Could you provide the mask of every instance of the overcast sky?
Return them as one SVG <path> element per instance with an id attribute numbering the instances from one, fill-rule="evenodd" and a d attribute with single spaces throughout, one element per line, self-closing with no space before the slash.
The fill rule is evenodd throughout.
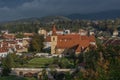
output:
<path id="1" fill-rule="evenodd" d="M 75 13 L 80 13 L 84 14 L 85 13 L 91 13 L 103 11 L 112 10 L 119 10 L 120 8 L 120 0 L 0 0 L 0 21 L 14 20 L 23 18 L 38 17 L 54 15 L 63 15 Z"/>

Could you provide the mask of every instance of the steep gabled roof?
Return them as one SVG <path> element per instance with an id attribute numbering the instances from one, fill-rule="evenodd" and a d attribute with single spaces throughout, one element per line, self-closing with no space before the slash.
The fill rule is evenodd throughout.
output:
<path id="1" fill-rule="evenodd" d="M 58 39 L 57 43 L 56 48 L 61 49 L 68 49 L 76 45 L 78 45 L 76 49 L 76 52 L 80 52 L 81 50 L 87 48 L 85 47 L 89 47 L 90 43 L 89 37 L 88 36 L 81 37 L 83 38 L 82 40 L 80 35 L 76 34 L 70 34 L 68 35 L 58 35 Z M 95 39 L 93 38 L 91 37 L 91 39 Z"/>

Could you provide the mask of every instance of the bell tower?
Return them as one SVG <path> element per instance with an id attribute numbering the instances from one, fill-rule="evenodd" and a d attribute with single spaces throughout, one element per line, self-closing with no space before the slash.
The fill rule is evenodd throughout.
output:
<path id="1" fill-rule="evenodd" d="M 51 54 L 55 54 L 56 52 L 55 47 L 56 49 L 57 41 L 57 37 L 56 28 L 54 24 L 53 26 L 51 39 Z"/>

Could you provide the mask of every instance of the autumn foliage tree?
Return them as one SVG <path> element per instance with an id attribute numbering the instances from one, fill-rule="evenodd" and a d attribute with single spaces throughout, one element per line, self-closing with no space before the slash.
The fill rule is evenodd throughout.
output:
<path id="1" fill-rule="evenodd" d="M 29 51 L 34 52 L 34 51 L 37 52 L 41 52 L 44 46 L 43 41 L 44 43 L 44 39 L 43 35 L 37 35 L 37 34 L 33 36 L 30 44 Z"/>

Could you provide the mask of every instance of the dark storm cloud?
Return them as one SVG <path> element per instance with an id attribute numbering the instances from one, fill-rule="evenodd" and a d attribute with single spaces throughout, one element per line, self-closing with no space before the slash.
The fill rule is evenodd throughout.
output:
<path id="1" fill-rule="evenodd" d="M 15 7 L 19 6 L 24 3 L 26 2 L 30 2 L 34 0 L 0 0 L 0 7 L 4 7 L 4 6 L 8 7 L 12 8 L 10 7 Z"/>
<path id="2" fill-rule="evenodd" d="M 31 17 L 38 17 L 50 15 L 60 15 L 64 14 L 81 13 L 87 13 L 98 12 L 108 10 L 120 9 L 120 0 L 0 0 L 0 21 L 16 19 Z"/>

